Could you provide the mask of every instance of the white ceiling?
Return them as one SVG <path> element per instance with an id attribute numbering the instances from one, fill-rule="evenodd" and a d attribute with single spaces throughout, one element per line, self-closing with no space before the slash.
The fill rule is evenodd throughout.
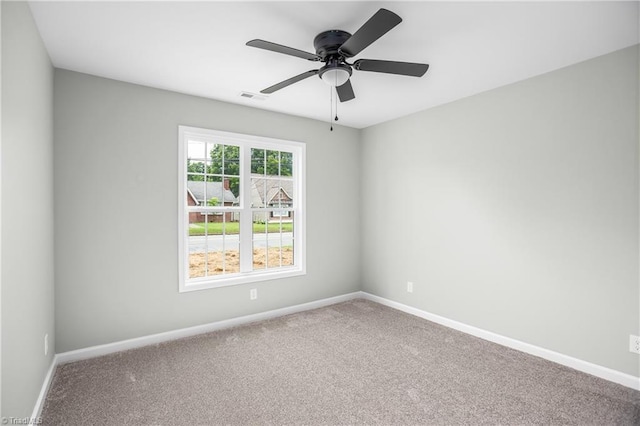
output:
<path id="1" fill-rule="evenodd" d="M 357 99 L 339 105 L 340 124 L 362 128 L 550 71 L 635 44 L 639 42 L 638 2 L 334 2 L 177 2 L 30 2 L 34 17 L 54 66 L 113 79 L 327 121 L 330 114 L 330 89 L 318 77 L 312 77 L 267 96 L 266 100 L 252 100 L 240 97 L 242 91 L 257 93 L 264 88 L 305 71 L 318 68 L 318 63 L 246 46 L 248 40 L 259 38 L 314 53 L 312 39 L 323 30 L 340 29 L 353 33 L 382 6 L 403 17 L 404 21 L 352 60 L 364 58 L 429 63 L 431 68 L 423 78 L 355 71 L 351 79 Z"/>

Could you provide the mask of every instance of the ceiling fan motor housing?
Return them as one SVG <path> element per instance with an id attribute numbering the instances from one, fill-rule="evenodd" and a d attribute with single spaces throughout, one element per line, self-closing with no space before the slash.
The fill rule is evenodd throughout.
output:
<path id="1" fill-rule="evenodd" d="M 336 87 L 342 85 L 348 80 L 352 73 L 352 68 L 344 62 L 344 56 L 339 50 L 346 40 L 350 38 L 351 34 L 345 31 L 339 30 L 328 30 L 317 35 L 314 40 L 314 45 L 317 54 L 326 65 L 318 70 L 318 76 L 329 85 Z"/>
<path id="2" fill-rule="evenodd" d="M 339 52 L 339 48 L 351 37 L 351 34 L 345 31 L 339 30 L 328 30 L 317 35 L 314 39 L 314 47 L 316 50 L 317 55 L 321 57 L 323 62 L 332 58 L 336 58 L 343 55 Z"/>

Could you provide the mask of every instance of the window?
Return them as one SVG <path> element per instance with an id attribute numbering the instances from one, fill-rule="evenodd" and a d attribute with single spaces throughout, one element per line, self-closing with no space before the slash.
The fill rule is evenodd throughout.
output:
<path id="1" fill-rule="evenodd" d="M 183 126 L 179 126 L 179 271 L 179 291 L 190 291 L 300 275 L 305 273 L 304 231 L 305 203 L 304 183 L 305 147 L 303 143 L 258 137 Z"/>

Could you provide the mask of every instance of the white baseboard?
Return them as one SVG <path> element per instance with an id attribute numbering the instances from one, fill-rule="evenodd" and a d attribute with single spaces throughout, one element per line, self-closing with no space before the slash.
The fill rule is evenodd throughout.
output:
<path id="1" fill-rule="evenodd" d="M 273 310 L 244 316 L 186 328 L 105 344 L 71 351 L 61 353 L 56 355 L 57 360 L 59 364 L 83 360 L 122 351 L 164 342 L 233 327 L 249 323 L 273 318 L 326 306 L 354 299 L 363 297 L 360 291 L 333 297 Z"/>
<path id="2" fill-rule="evenodd" d="M 640 390 L 640 378 L 615 370 L 543 348 L 472 326 L 434 314 L 397 302 L 365 292 L 361 292 L 361 297 L 410 314 L 483 339 L 563 365 L 636 390 Z"/>
<path id="3" fill-rule="evenodd" d="M 35 424 L 39 423 L 39 420 L 36 420 L 40 417 L 44 402 L 52 381 L 56 366 L 58 365 L 57 355 L 54 355 L 50 366 L 46 375 L 39 395 L 32 413 L 31 419 L 31 424 Z"/>

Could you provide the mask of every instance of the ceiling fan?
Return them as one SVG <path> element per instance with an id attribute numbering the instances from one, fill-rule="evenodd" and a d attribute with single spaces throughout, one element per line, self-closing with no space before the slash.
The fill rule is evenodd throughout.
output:
<path id="1" fill-rule="evenodd" d="M 326 63 L 321 68 L 305 72 L 264 89 L 260 93 L 269 94 L 312 76 L 317 75 L 324 81 L 335 88 L 341 103 L 356 98 L 350 80 L 353 70 L 375 72 L 420 77 L 424 75 L 429 68 L 429 64 L 388 61 L 383 60 L 361 59 L 357 60 L 353 63 L 348 63 L 347 59 L 355 56 L 401 22 L 402 18 L 387 9 L 380 9 L 352 35 L 344 30 L 328 30 L 317 35 L 314 40 L 315 54 L 259 39 L 250 40 L 246 45 L 313 61 Z"/>

